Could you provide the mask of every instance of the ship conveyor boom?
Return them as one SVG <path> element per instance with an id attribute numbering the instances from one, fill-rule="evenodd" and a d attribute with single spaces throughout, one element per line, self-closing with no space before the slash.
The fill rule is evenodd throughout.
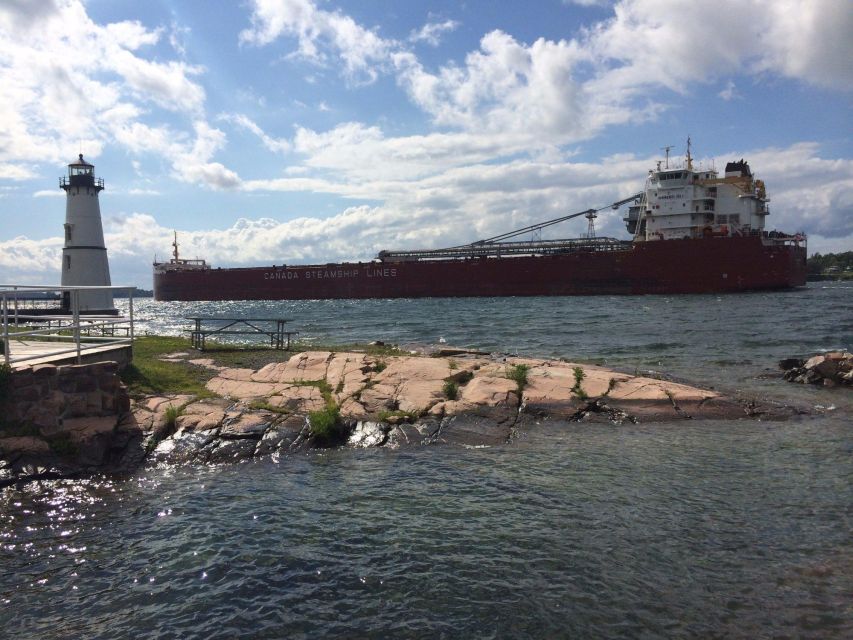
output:
<path id="1" fill-rule="evenodd" d="M 412 250 L 383 250 L 378 253 L 377 259 L 393 261 L 455 259 L 478 257 L 498 257 L 514 255 L 544 255 L 577 251 L 602 251 L 623 250 L 630 247 L 631 242 L 606 237 L 505 242 L 526 233 L 535 233 L 544 228 L 582 216 L 586 216 L 611 208 L 615 209 L 622 205 L 636 200 L 642 197 L 642 192 L 597 209 L 590 209 L 531 225 L 489 238 L 464 245 L 440 249 Z"/>
<path id="2" fill-rule="evenodd" d="M 537 256 L 580 251 L 608 251 L 625 250 L 631 247 L 631 241 L 625 241 L 604 237 L 537 241 L 495 242 L 482 241 L 470 245 L 432 250 L 419 250 L 379 251 L 378 258 L 383 261 L 438 260 L 490 257 L 501 257 L 527 255 Z"/>

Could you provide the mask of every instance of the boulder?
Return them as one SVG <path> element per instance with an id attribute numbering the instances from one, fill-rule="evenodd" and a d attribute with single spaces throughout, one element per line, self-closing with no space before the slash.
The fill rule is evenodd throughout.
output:
<path id="1" fill-rule="evenodd" d="M 224 439 L 235 439 L 248 438 L 258 440 L 269 427 L 274 418 L 272 414 L 261 412 L 245 412 L 234 418 L 225 418 L 219 432 L 219 436 Z"/>
<path id="2" fill-rule="evenodd" d="M 386 423 L 369 421 L 358 421 L 348 439 L 347 445 L 351 447 L 363 447 L 361 448 L 380 446 L 386 442 L 391 426 Z"/>

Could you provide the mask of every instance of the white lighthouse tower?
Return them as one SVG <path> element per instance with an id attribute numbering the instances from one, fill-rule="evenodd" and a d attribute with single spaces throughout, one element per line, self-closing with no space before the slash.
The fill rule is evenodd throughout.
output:
<path id="1" fill-rule="evenodd" d="M 104 240 L 99 203 L 99 192 L 104 189 L 103 179 L 95 179 L 93 164 L 86 162 L 81 153 L 78 160 L 68 165 L 68 176 L 60 178 L 60 186 L 66 193 L 65 237 L 62 258 L 61 286 L 107 286 L 111 284 L 108 261 Z M 115 313 L 111 290 L 79 291 L 79 311 L 89 313 Z M 63 306 L 69 308 L 70 298 L 67 293 L 63 298 Z"/>

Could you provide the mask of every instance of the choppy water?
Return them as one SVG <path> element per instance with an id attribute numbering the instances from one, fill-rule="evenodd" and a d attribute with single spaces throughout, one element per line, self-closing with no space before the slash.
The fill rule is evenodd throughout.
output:
<path id="1" fill-rule="evenodd" d="M 829 408 L 818 416 L 779 422 L 696 421 L 611 427 L 543 425 L 510 446 L 476 449 L 432 448 L 402 451 L 334 451 L 214 468 L 149 469 L 131 478 L 34 484 L 0 493 L 0 629 L 18 638 L 115 637 L 532 637 L 852 637 L 853 633 L 853 406 L 849 392 L 790 385 L 776 377 L 775 360 L 785 356 L 853 345 L 853 287 L 829 284 L 789 293 L 724 296 L 253 303 L 251 314 L 292 316 L 294 328 L 314 342 L 382 341 L 433 344 L 442 336 L 450 344 L 602 362 L 625 369 L 657 369 L 699 383 L 754 396 Z M 217 306 L 136 301 L 137 311 L 152 332 L 177 332 L 184 314 L 234 311 Z"/>

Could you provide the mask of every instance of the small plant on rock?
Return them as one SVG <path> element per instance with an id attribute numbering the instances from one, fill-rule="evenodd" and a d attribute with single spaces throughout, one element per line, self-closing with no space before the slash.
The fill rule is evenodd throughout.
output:
<path id="1" fill-rule="evenodd" d="M 530 369 L 529 365 L 523 364 L 519 364 L 508 368 L 506 372 L 506 377 L 511 380 L 515 381 L 517 386 L 518 395 L 521 396 L 523 390 L 528 382 L 528 373 Z"/>
<path id="2" fill-rule="evenodd" d="M 341 439 L 343 435 L 342 425 L 340 423 L 340 416 L 339 407 L 334 403 L 328 403 L 325 408 L 317 411 L 309 412 L 308 418 L 310 435 L 320 443 L 327 444 L 333 444 Z"/>
<path id="3" fill-rule="evenodd" d="M 173 430 L 176 428 L 177 418 L 183 414 L 183 409 L 179 407 L 175 407 L 174 405 L 169 405 L 166 409 L 164 415 L 165 423 L 169 430 Z"/>
<path id="4" fill-rule="evenodd" d="M 608 388 L 605 395 L 609 394 L 619 383 L 619 380 L 616 378 L 610 378 L 608 385 Z"/>
<path id="5" fill-rule="evenodd" d="M 450 400 L 456 400 L 458 397 L 458 384 L 453 380 L 445 380 L 442 391 L 446 398 Z"/>
<path id="6" fill-rule="evenodd" d="M 455 370 L 459 367 L 456 361 L 452 359 L 451 358 L 448 362 L 448 366 L 451 371 Z"/>
<path id="7" fill-rule="evenodd" d="M 573 368 L 575 383 L 571 391 L 580 399 L 585 401 L 588 397 L 588 394 L 582 389 L 582 381 L 585 379 L 586 375 L 581 366 L 577 366 Z"/>

